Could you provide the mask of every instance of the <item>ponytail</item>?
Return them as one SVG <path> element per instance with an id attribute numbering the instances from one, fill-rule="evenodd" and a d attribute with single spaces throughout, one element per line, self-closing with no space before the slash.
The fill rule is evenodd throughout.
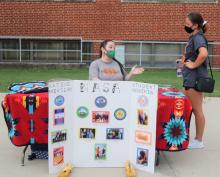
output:
<path id="1" fill-rule="evenodd" d="M 202 15 L 198 12 L 192 12 L 188 14 L 188 17 L 193 24 L 198 24 L 198 28 L 201 30 L 202 30 L 203 33 L 206 33 L 208 29 L 208 22 L 203 19 Z"/>
<path id="2" fill-rule="evenodd" d="M 125 80 L 125 71 L 124 67 L 121 62 L 120 63 L 117 59 L 113 58 L 112 58 L 117 64 L 118 62 L 118 64 L 120 68 L 121 73 L 123 76 L 123 80 Z"/>
<path id="3" fill-rule="evenodd" d="M 208 29 L 208 23 L 209 22 L 205 21 L 203 23 L 202 29 L 203 33 L 206 33 Z"/>

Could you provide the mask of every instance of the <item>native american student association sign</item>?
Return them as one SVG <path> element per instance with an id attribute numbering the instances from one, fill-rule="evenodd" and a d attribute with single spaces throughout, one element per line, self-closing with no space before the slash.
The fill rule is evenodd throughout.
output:
<path id="1" fill-rule="evenodd" d="M 157 96 L 158 86 L 153 84 L 140 83 L 136 82 L 94 81 L 62 81 L 49 83 L 49 130 L 48 134 L 49 154 L 49 169 L 50 173 L 54 173 L 61 169 L 67 163 L 71 163 L 76 167 L 124 167 L 126 160 L 130 160 L 136 168 L 145 171 L 154 172 L 155 150 L 156 124 Z"/>

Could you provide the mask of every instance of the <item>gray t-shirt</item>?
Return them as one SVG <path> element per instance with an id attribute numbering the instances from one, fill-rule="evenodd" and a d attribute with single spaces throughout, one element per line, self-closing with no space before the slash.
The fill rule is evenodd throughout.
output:
<path id="1" fill-rule="evenodd" d="M 116 61 L 112 60 L 112 62 L 105 62 L 101 59 L 96 59 L 98 60 L 93 61 L 90 66 L 89 71 L 89 78 L 90 80 L 95 77 L 96 77 L 101 80 L 114 81 L 121 81 L 123 80 L 123 76 L 121 72 L 119 64 Z"/>
<path id="2" fill-rule="evenodd" d="M 196 78 L 201 77 L 207 77 L 208 75 L 207 65 L 207 61 L 205 59 L 205 62 L 198 67 L 194 69 L 190 69 L 184 66 L 183 67 L 182 73 L 183 75 L 183 86 L 186 87 L 194 88 L 195 86 Z M 186 52 L 185 56 L 186 60 L 190 60 L 194 62 L 197 58 L 198 54 L 198 51 L 200 47 L 204 47 L 207 48 L 207 43 L 205 38 L 202 32 L 201 31 L 199 32 L 193 36 L 190 36 L 188 43 L 186 47 Z"/>

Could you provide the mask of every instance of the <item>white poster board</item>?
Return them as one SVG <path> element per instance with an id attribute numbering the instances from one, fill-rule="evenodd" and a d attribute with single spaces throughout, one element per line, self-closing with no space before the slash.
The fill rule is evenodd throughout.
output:
<path id="1" fill-rule="evenodd" d="M 57 173 L 67 163 L 71 163 L 76 167 L 124 167 L 125 161 L 130 160 L 133 165 L 138 169 L 154 173 L 155 149 L 156 127 L 157 95 L 158 86 L 153 84 L 140 83 L 136 82 L 104 81 L 59 81 L 59 82 L 49 82 L 49 128 L 48 132 L 49 158 L 49 173 Z"/>

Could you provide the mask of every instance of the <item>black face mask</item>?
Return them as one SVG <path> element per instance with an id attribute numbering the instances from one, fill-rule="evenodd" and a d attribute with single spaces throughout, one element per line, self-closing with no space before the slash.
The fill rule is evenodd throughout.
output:
<path id="1" fill-rule="evenodd" d="M 194 31 L 191 27 L 185 26 L 185 28 L 184 28 L 187 33 L 192 33 Z"/>

